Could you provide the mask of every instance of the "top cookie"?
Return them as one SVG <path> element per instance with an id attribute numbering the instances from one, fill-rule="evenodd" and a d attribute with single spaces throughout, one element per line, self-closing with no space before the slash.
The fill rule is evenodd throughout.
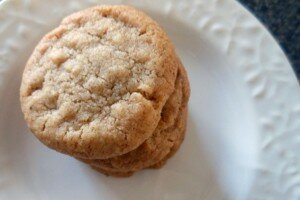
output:
<path id="1" fill-rule="evenodd" d="M 143 13 L 127 6 L 99 6 L 84 10 L 66 17 L 58 27 L 46 35 L 39 43 L 30 57 L 24 70 L 20 92 L 21 105 L 26 120 L 30 129 L 42 142 L 53 149 L 79 157 L 93 159 L 104 159 L 124 154 L 136 148 L 151 136 L 159 121 L 162 108 L 174 89 L 175 79 L 180 63 L 168 38 L 157 23 Z"/>

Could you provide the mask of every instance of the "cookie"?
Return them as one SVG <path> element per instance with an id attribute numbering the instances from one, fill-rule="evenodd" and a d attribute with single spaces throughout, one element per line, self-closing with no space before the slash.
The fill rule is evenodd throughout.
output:
<path id="1" fill-rule="evenodd" d="M 169 39 L 157 23 L 143 13 L 127 6 L 97 6 L 71 15 L 65 18 L 58 27 L 46 35 L 38 44 L 28 61 L 24 70 L 20 91 L 20 98 L 22 110 L 26 121 L 31 130 L 39 140 L 52 149 L 81 158 L 96 159 L 105 159 L 125 154 L 137 148 L 152 135 L 160 120 L 160 114 L 167 100 L 173 92 L 178 69 L 180 62 Z"/>
<path id="2" fill-rule="evenodd" d="M 161 160 L 169 154 L 174 145 L 179 147 L 180 142 L 183 134 L 184 136 L 186 121 L 186 109 L 190 91 L 187 76 L 183 66 L 180 66 L 175 85 L 175 90 L 166 103 L 162 111 L 162 116 L 157 128 L 154 132 L 152 136 L 136 149 L 126 154 L 119 156 L 107 159 L 98 160 L 86 159 L 79 159 L 82 161 L 95 167 L 100 168 L 104 170 L 118 171 L 136 171 L 141 169 L 146 168 L 156 163 Z"/>
<path id="3" fill-rule="evenodd" d="M 93 169 L 107 176 L 122 177 L 127 177 L 132 176 L 134 172 L 122 172 L 107 170 L 103 169 L 99 167 L 91 166 Z"/>
<path id="4" fill-rule="evenodd" d="M 167 160 L 170 158 L 177 152 L 185 137 L 186 129 L 186 125 L 185 128 L 182 133 L 178 139 L 173 145 L 171 149 L 167 155 L 159 161 L 156 163 L 148 167 L 149 168 L 154 169 L 158 169 L 162 167 L 162 166 L 166 164 Z M 187 115 L 188 111 L 187 108 L 184 113 L 185 117 L 186 115 L 184 123 L 186 124 L 187 119 Z"/>

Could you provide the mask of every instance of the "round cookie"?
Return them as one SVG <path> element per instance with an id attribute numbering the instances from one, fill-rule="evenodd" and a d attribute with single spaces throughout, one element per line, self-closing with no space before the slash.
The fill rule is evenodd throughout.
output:
<path id="1" fill-rule="evenodd" d="M 65 18 L 58 27 L 46 35 L 38 44 L 27 63 L 23 75 L 20 93 L 21 107 L 28 125 L 37 138 L 46 145 L 58 151 L 82 158 L 95 159 L 106 159 L 127 153 L 135 149 L 151 136 L 158 124 L 163 107 L 173 91 L 177 72 L 180 62 L 176 55 L 172 44 L 157 23 L 143 13 L 127 6 L 97 6 L 71 15 Z"/>
<path id="2" fill-rule="evenodd" d="M 164 158 L 170 153 L 171 149 L 178 149 L 184 137 L 187 114 L 187 104 L 190 91 L 187 76 L 183 66 L 180 66 L 175 85 L 175 90 L 166 103 L 162 111 L 162 117 L 157 127 L 152 136 L 136 149 L 126 154 L 119 156 L 103 160 L 81 159 L 80 160 L 95 167 L 101 168 L 102 170 L 119 171 L 136 171 L 153 165 Z"/>

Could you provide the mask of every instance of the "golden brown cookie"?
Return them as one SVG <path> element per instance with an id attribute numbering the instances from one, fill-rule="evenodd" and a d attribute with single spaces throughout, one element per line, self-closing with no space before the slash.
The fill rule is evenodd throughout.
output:
<path id="1" fill-rule="evenodd" d="M 187 76 L 183 66 L 180 66 L 175 85 L 175 89 L 163 108 L 160 121 L 152 136 L 136 149 L 123 155 L 106 159 L 79 159 L 93 166 L 100 168 L 104 170 L 126 171 L 136 171 L 141 169 L 146 168 L 156 163 L 161 160 L 169 154 L 174 145 L 179 147 L 181 140 L 183 134 L 184 136 L 186 121 L 186 109 L 190 91 Z"/>
<path id="2" fill-rule="evenodd" d="M 167 160 L 170 158 L 177 152 L 185 137 L 186 130 L 186 126 L 185 124 L 185 128 L 180 136 L 176 142 L 175 141 L 170 151 L 166 156 L 156 163 L 150 166 L 149 167 L 149 168 L 154 169 L 158 169 L 162 167 L 162 166 L 166 164 Z M 187 123 L 187 119 L 188 109 L 186 109 L 184 113 L 185 117 L 185 121 L 182 123 L 186 124 Z"/>
<path id="3" fill-rule="evenodd" d="M 37 46 L 28 61 L 23 74 L 20 95 L 22 110 L 29 127 L 38 139 L 52 149 L 78 157 L 92 159 L 106 159 L 127 153 L 135 149 L 152 135 L 159 122 L 162 109 L 173 91 L 177 72 L 180 62 L 175 53 L 174 48 L 166 35 L 157 23 L 143 13 L 127 6 L 97 6 L 79 12 L 66 17 L 57 28 L 46 35 Z"/>

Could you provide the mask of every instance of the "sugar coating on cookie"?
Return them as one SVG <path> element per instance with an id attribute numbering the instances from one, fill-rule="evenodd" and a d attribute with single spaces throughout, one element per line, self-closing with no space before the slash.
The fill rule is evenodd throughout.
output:
<path id="1" fill-rule="evenodd" d="M 162 108 L 173 91 L 177 72 L 180 62 L 175 54 L 173 46 L 164 32 L 154 21 L 143 13 L 127 6 L 98 6 L 71 15 L 65 18 L 58 27 L 46 35 L 37 46 L 28 61 L 23 74 L 20 95 L 22 110 L 29 127 L 36 136 L 46 145 L 58 151 L 82 158 L 97 159 L 104 159 L 124 154 L 136 148 L 152 135 L 159 121 Z"/>
<path id="2" fill-rule="evenodd" d="M 187 76 L 183 66 L 180 66 L 175 85 L 175 90 L 169 98 L 163 108 L 161 115 L 162 116 L 153 134 L 142 144 L 138 148 L 123 155 L 114 157 L 107 159 L 80 159 L 83 161 L 93 166 L 101 169 L 120 172 L 124 171 L 128 172 L 129 171 L 133 172 L 156 164 L 168 155 L 172 150 L 173 146 L 179 146 L 182 140 L 182 136 L 185 134 L 186 118 L 186 109 L 190 91 Z"/>

